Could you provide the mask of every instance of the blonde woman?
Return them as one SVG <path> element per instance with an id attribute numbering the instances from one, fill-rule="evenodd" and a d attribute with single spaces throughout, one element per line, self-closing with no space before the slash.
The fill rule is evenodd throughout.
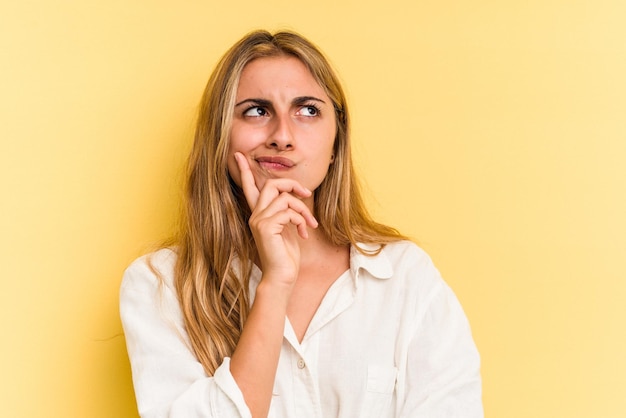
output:
<path id="1" fill-rule="evenodd" d="M 135 261 L 126 271 L 121 290 L 121 311 L 139 410 L 142 417 L 268 417 L 281 418 L 482 417 L 479 359 L 464 312 L 425 253 L 393 229 L 372 221 L 363 204 L 351 162 L 348 110 L 344 93 L 329 63 L 314 45 L 296 33 L 256 31 L 244 37 L 223 56 L 210 78 L 202 100 L 193 149 L 189 158 L 184 219 L 174 244 Z"/>

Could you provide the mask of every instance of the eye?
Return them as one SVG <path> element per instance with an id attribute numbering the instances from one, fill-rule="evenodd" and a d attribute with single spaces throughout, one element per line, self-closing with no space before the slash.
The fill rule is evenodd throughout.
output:
<path id="1" fill-rule="evenodd" d="M 319 108 L 317 106 L 309 104 L 310 105 L 305 105 L 300 108 L 297 114 L 302 116 L 311 117 L 319 116 L 320 112 Z"/>
<path id="2" fill-rule="evenodd" d="M 253 106 L 251 107 L 250 107 L 244 111 L 243 115 L 247 117 L 260 117 L 267 116 L 268 114 L 267 110 L 265 108 L 258 106 Z"/>

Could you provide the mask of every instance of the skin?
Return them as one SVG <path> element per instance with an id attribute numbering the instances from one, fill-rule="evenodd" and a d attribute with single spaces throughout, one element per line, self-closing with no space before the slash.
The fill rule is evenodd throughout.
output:
<path id="1" fill-rule="evenodd" d="M 245 67 L 240 78 L 232 128 L 228 169 L 235 182 L 241 186 L 252 211 L 249 223 L 257 248 L 262 275 L 250 313 L 231 359 L 231 371 L 254 417 L 266 417 L 269 410 L 274 380 L 279 357 L 286 316 L 301 341 L 312 317 L 329 287 L 349 267 L 349 248 L 332 246 L 317 228 L 318 224 L 313 214 L 314 190 L 320 185 L 333 161 L 333 147 L 336 129 L 335 113 L 331 101 L 301 61 L 295 58 L 282 56 L 254 60 Z"/>
<path id="2" fill-rule="evenodd" d="M 266 178 L 291 178 L 312 191 L 316 189 L 324 178 L 333 159 L 333 148 L 337 126 L 332 102 L 323 89 L 315 80 L 303 63 L 293 57 L 282 56 L 254 60 L 245 67 L 239 81 L 230 142 L 231 153 L 240 152 L 246 157 L 258 188 L 263 189 Z M 228 162 L 229 172 L 236 182 L 241 185 L 240 171 L 235 161 L 232 157 Z M 262 160 L 274 158 L 285 159 L 289 166 Z"/>
<path id="3" fill-rule="evenodd" d="M 228 167 L 232 177 L 243 189 L 253 213 L 250 222 L 263 269 L 282 270 L 287 281 L 296 277 L 299 263 L 298 245 L 288 225 L 294 225 L 302 239 L 308 236 L 307 226 L 315 229 L 317 222 L 312 215 L 313 199 L 311 191 L 315 190 L 326 176 L 332 157 L 336 126 L 334 110 L 330 99 L 302 62 L 291 56 L 255 59 L 245 67 L 239 81 L 229 149 L 238 160 L 230 159 Z M 259 239 L 263 236 L 272 239 Z"/>

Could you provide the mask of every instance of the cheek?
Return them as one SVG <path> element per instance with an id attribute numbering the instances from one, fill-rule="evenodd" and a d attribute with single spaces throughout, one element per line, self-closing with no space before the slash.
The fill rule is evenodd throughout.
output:
<path id="1" fill-rule="evenodd" d="M 227 168 L 231 178 L 232 178 L 237 185 L 241 187 L 241 179 L 239 169 L 235 159 L 234 156 L 233 151 L 232 153 L 229 149 L 228 156 Z"/>
<path id="2" fill-rule="evenodd" d="M 237 151 L 242 152 L 247 158 L 249 153 L 245 150 L 240 148 L 235 148 L 231 143 L 231 147 L 228 151 L 227 168 L 230 176 L 238 187 L 242 188 L 241 174 L 239 166 L 234 157 L 234 153 Z M 253 163 L 249 161 L 254 179 L 255 184 L 259 190 L 263 187 L 267 173 L 260 171 Z"/>
<path id="3" fill-rule="evenodd" d="M 241 186 L 241 178 L 239 168 L 234 156 L 234 152 L 241 152 L 245 155 L 247 155 L 247 144 L 244 138 L 247 138 L 247 134 L 236 124 L 234 124 L 231 130 L 227 153 L 227 167 L 230 175 L 237 185 Z"/>
<path id="4" fill-rule="evenodd" d="M 244 123 L 238 120 L 235 120 L 231 128 L 230 137 L 230 146 L 233 152 L 235 151 L 239 151 L 253 148 L 264 142 L 265 138 L 267 135 L 267 127 L 260 124 L 252 125 Z"/>

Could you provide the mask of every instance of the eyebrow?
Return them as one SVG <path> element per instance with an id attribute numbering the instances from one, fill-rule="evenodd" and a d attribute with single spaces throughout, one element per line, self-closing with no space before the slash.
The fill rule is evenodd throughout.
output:
<path id="1" fill-rule="evenodd" d="M 303 97 L 298 97 L 293 100 L 292 103 L 295 104 L 303 104 L 309 101 L 317 101 L 325 104 L 325 101 L 316 97 L 312 96 L 301 96 Z"/>
<path id="2" fill-rule="evenodd" d="M 256 104 L 262 106 L 270 106 L 271 104 L 272 103 L 268 100 L 257 98 L 248 98 L 236 104 L 235 107 L 241 106 L 242 105 L 248 103 Z"/>
<path id="3" fill-rule="evenodd" d="M 237 107 L 247 103 L 255 104 L 260 106 L 264 106 L 268 107 L 271 106 L 271 101 L 265 99 L 259 98 L 249 98 L 235 104 L 235 107 Z M 301 105 L 307 102 L 311 101 L 315 101 L 320 102 L 325 104 L 326 102 L 319 98 L 312 96 L 300 96 L 302 97 L 297 97 L 292 100 L 292 104 Z"/>

